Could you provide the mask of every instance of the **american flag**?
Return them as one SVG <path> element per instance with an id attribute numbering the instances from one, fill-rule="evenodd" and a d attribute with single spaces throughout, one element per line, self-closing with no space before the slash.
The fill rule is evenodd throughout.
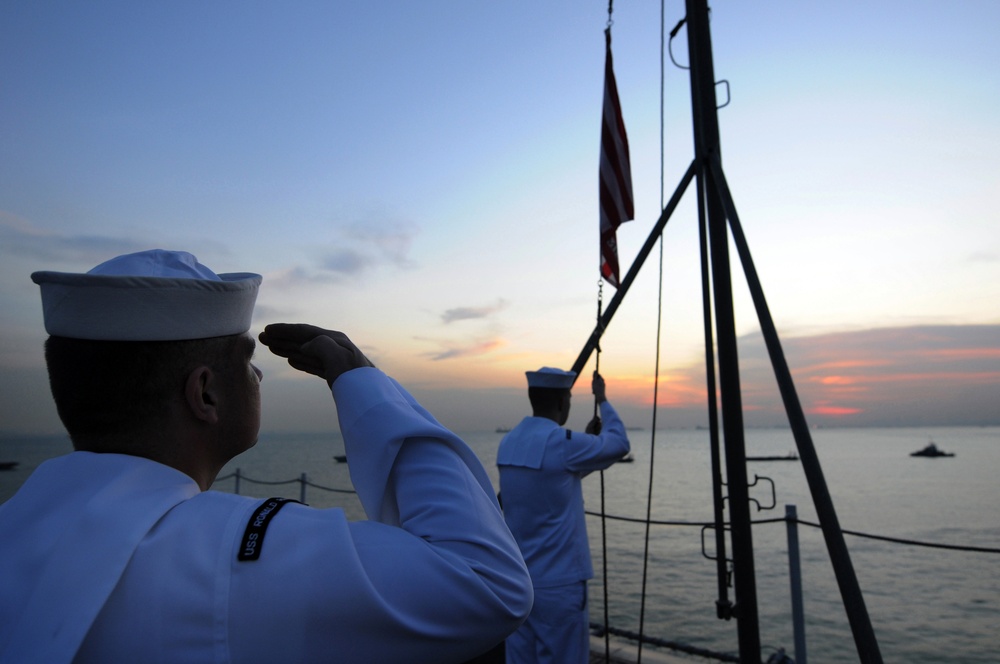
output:
<path id="1" fill-rule="evenodd" d="M 628 142 L 613 71 L 610 27 L 606 31 L 606 56 L 600 164 L 600 218 L 601 276 L 615 287 L 619 286 L 619 267 L 617 251 L 616 230 L 620 224 L 633 219 L 634 210 Z"/>

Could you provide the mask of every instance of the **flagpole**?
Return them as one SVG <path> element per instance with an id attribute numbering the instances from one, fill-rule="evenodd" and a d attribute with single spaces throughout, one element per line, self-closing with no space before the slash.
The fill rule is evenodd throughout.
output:
<path id="1" fill-rule="evenodd" d="M 614 233 L 619 224 L 634 217 L 627 138 L 624 129 L 613 71 L 611 49 L 611 28 L 613 24 L 613 0 L 609 0 L 607 24 L 605 30 L 606 53 L 601 138 L 601 155 L 599 165 L 599 210 L 600 232 L 599 272 L 597 306 L 597 323 L 599 327 L 602 316 L 604 279 L 606 268 L 608 280 L 618 287 L 619 268 L 617 258 L 617 245 Z M 610 643 L 607 532 L 605 513 L 605 477 L 602 469 L 600 474 L 600 504 L 601 522 L 603 607 L 605 660 L 610 659 Z M 594 428 L 588 427 L 590 433 L 600 433 L 599 404 L 595 393 L 593 420 Z M 594 374 L 599 376 L 600 364 L 600 348 L 598 344 Z M 614 113 L 613 124 L 609 128 L 609 110 Z M 614 153 L 611 159 L 606 153 L 610 148 Z M 573 381 L 579 376 L 579 371 L 574 374 Z M 613 182 L 605 182 L 606 177 Z"/>

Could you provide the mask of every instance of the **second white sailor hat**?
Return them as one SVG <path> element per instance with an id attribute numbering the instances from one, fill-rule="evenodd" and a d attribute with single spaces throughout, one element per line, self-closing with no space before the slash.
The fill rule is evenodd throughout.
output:
<path id="1" fill-rule="evenodd" d="M 530 371 L 526 372 L 529 387 L 536 387 L 556 389 L 571 389 L 574 383 L 576 376 L 575 372 L 549 367 L 543 367 L 536 371 Z"/>

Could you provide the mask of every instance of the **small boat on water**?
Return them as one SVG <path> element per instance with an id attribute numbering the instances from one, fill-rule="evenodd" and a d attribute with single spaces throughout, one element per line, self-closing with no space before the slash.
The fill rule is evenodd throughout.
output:
<path id="1" fill-rule="evenodd" d="M 12 470 L 16 468 L 20 463 L 16 461 L 0 461 L 0 470 Z"/>
<path id="2" fill-rule="evenodd" d="M 789 452 L 787 455 L 759 456 L 747 456 L 746 461 L 795 461 L 799 460 L 798 455 L 793 452 Z"/>
<path id="3" fill-rule="evenodd" d="M 616 463 L 630 463 L 634 461 L 634 457 L 631 452 L 617 460 Z"/>
<path id="4" fill-rule="evenodd" d="M 955 457 L 954 453 L 945 452 L 939 449 L 933 441 L 927 444 L 927 446 L 920 450 L 911 453 L 910 457 L 928 457 L 932 458 L 941 457 Z"/>
<path id="5" fill-rule="evenodd" d="M 344 463 L 348 460 L 347 459 L 346 455 L 335 455 L 334 458 L 338 463 Z"/>
<path id="6" fill-rule="evenodd" d="M 500 426 L 495 429 L 496 434 L 497 433 L 506 433 L 511 431 L 511 428 L 507 427 Z"/>

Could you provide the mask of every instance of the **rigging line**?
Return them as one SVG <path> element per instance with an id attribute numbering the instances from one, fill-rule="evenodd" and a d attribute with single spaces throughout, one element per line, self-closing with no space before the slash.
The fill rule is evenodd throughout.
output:
<path id="1" fill-rule="evenodd" d="M 664 26 L 665 12 L 663 0 L 661 0 L 660 7 L 661 20 L 660 33 L 660 93 L 659 108 L 660 118 L 660 197 L 659 199 L 661 211 L 664 206 L 665 190 L 664 186 L 665 180 L 665 156 L 664 152 L 665 138 L 665 133 L 664 129 L 665 123 L 665 65 L 663 56 L 664 52 Z"/>
<path id="2" fill-rule="evenodd" d="M 605 478 L 604 473 L 602 469 L 599 473 L 600 483 L 600 503 L 601 525 L 602 555 L 603 612 L 605 632 L 605 661 L 610 661 L 610 637 L 608 632 L 609 622 L 608 591 L 607 534 L 606 521 L 604 517 L 605 511 Z M 603 278 L 599 278 L 598 285 L 597 312 L 597 326 L 601 325 L 603 299 Z M 595 374 L 599 374 L 601 348 L 598 341 L 595 359 Z M 595 394 L 593 421 L 599 422 L 599 405 Z M 596 433 L 600 432 L 599 424 Z"/>
<path id="3" fill-rule="evenodd" d="M 602 558 L 603 611 L 605 633 L 605 661 L 610 661 L 610 638 L 608 632 L 610 626 L 608 600 L 609 602 L 607 550 L 607 544 L 605 510 L 605 495 L 604 470 L 600 471 L 601 516 Z"/>
<path id="4" fill-rule="evenodd" d="M 610 637 L 607 630 L 609 626 L 607 539 L 607 524 L 602 515 L 601 520 L 602 561 L 603 615 L 605 630 L 605 661 L 610 661 Z M 594 374 L 599 376 L 601 351 L 600 342 L 604 331 L 602 322 L 603 314 L 603 271 L 601 271 L 598 281 L 597 316 L 594 333 L 596 337 L 594 348 L 596 352 Z M 592 422 L 596 426 L 587 428 L 588 433 L 600 433 L 599 405 L 595 394 Z M 606 509 L 605 496 L 605 479 L 604 472 L 602 469 L 599 473 L 600 491 L 600 514 L 604 514 Z M 610 50 L 610 31 L 613 24 L 612 16 L 613 6 L 613 0 L 609 0 L 607 25 L 605 31 L 607 46 Z M 603 265 L 603 245 L 599 253 L 599 265 Z M 579 373 L 583 368 L 574 366 L 573 370 Z M 617 280 L 617 271 L 615 275 Z"/>
<path id="5" fill-rule="evenodd" d="M 639 637 L 637 649 L 637 664 L 642 664 L 642 655 L 648 571 L 650 532 L 651 528 L 650 524 L 655 461 L 655 449 L 657 425 L 659 382 L 661 351 L 663 306 L 664 256 L 664 241 L 661 233 L 659 237 L 659 269 L 657 322 L 651 434 L 650 441 L 650 460 L 646 512 L 646 524 L 644 538 L 643 567 L 640 598 Z M 660 186 L 659 207 L 663 210 L 665 197 L 664 182 L 665 178 L 664 135 L 664 88 L 664 30 L 665 10 L 663 0 L 660 1 L 660 101 L 659 105 L 660 121 Z"/>
<path id="6" fill-rule="evenodd" d="M 605 505 L 605 495 L 604 470 L 600 471 L 601 519 L 602 551 L 602 574 L 603 596 L 603 615 L 605 631 L 605 661 L 610 661 L 610 638 L 607 632 L 610 625 L 609 620 L 608 596 L 609 592 L 608 583 L 607 542 L 606 532 Z"/>
<path id="7" fill-rule="evenodd" d="M 604 472 L 602 469 L 599 473 L 600 483 L 600 503 L 601 525 L 602 555 L 603 614 L 605 633 L 605 661 L 610 661 L 610 637 L 608 632 L 609 622 L 608 593 L 608 569 L 606 536 L 605 503 L 605 493 Z M 597 318 L 595 331 L 598 335 L 595 348 L 595 374 L 599 373 L 600 357 L 600 339 L 603 334 L 602 324 L 603 282 L 603 276 L 598 279 Z M 609 0 L 606 30 L 610 38 L 610 30 L 612 26 L 613 0 Z M 595 394 L 594 411 L 594 419 L 598 418 L 599 408 Z M 603 254 L 599 259 L 599 264 L 603 258 Z"/>

